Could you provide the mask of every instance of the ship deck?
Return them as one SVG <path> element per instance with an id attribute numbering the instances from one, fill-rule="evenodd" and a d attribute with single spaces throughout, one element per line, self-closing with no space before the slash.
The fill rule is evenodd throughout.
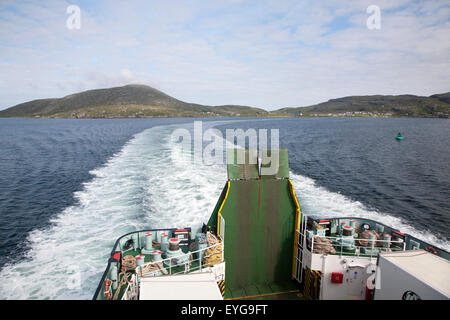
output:
<path id="1" fill-rule="evenodd" d="M 245 287 L 237 288 L 225 288 L 225 300 L 295 300 L 304 299 L 298 288 L 293 282 L 286 282 L 284 283 L 258 284 Z"/>
<path id="2" fill-rule="evenodd" d="M 270 161 L 271 152 L 262 154 L 261 169 L 261 174 L 259 174 L 258 164 L 238 163 L 236 150 L 227 150 L 228 160 L 227 166 L 228 176 L 228 181 L 224 188 L 208 224 L 214 230 L 224 238 L 225 249 L 224 254 L 226 263 L 225 292 L 224 299 L 298 299 L 299 290 L 292 280 L 295 233 L 300 217 L 300 209 L 290 186 L 288 158 L 287 150 L 283 149 L 278 150 L 278 167 L 272 175 L 262 174 L 263 169 L 267 167 Z M 245 158 L 256 160 L 257 156 L 256 150 L 245 150 Z"/>

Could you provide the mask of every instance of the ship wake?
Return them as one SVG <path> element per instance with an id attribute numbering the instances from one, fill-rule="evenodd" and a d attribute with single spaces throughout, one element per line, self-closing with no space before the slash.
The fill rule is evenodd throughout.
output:
<path id="1" fill-rule="evenodd" d="M 101 167 L 91 171 L 93 178 L 84 184 L 83 189 L 74 195 L 77 200 L 75 205 L 68 207 L 53 219 L 48 227 L 31 232 L 26 241 L 30 248 L 25 258 L 18 262 L 5 265 L 0 272 L 0 297 L 8 299 L 91 299 L 105 267 L 107 259 L 116 239 L 126 233 L 141 229 L 191 226 L 198 227 L 209 218 L 226 180 L 226 168 L 225 164 L 201 165 L 191 162 L 191 154 L 171 139 L 171 133 L 181 125 L 153 127 L 137 134 Z M 310 216 L 323 217 L 353 216 L 374 219 L 448 250 L 450 245 L 432 234 L 416 230 L 406 222 L 389 214 L 368 209 L 363 204 L 317 186 L 312 179 L 290 172 L 303 211 Z M 208 122 L 208 127 L 225 122 Z M 192 124 L 185 124 L 187 130 L 192 130 Z"/>

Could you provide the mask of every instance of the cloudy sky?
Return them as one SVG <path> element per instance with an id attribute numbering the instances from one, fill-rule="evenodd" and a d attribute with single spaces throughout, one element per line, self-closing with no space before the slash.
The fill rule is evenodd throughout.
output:
<path id="1" fill-rule="evenodd" d="M 136 83 L 147 84 L 184 101 L 210 105 L 237 104 L 260 107 L 270 110 L 288 106 L 305 106 L 348 95 L 387 94 L 406 94 L 428 95 L 450 91 L 450 0 L 432 0 L 422 1 L 394 0 L 266 1 L 262 0 L 166 1 L 52 1 L 18 1 L 0 0 L 0 110 L 33 99 L 63 96 L 80 91 Z M 72 4 L 80 8 L 80 28 L 69 29 L 66 24 L 71 15 L 66 9 Z M 369 29 L 366 22 L 374 13 L 366 11 L 371 4 L 381 9 L 380 29 Z"/>

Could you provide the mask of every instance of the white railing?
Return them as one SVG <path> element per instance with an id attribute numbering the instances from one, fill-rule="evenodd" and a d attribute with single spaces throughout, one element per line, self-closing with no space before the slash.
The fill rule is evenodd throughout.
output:
<path id="1" fill-rule="evenodd" d="M 122 300 L 138 300 L 138 288 L 141 278 L 145 277 L 148 273 L 154 274 L 146 277 L 157 276 L 158 272 L 158 269 L 153 270 L 145 274 L 143 274 L 143 271 L 146 266 L 161 264 L 163 270 L 169 269 L 168 274 L 170 275 L 183 274 L 195 271 L 204 268 L 209 267 L 218 263 L 222 263 L 224 260 L 224 241 L 222 240 L 211 246 L 205 248 L 164 259 L 163 260 L 148 262 L 135 268 L 135 274 L 133 274 L 122 297 Z M 209 262 L 203 264 L 202 260 L 209 257 L 215 256 L 216 255 L 221 255 L 220 261 L 215 263 Z M 196 260 L 189 259 L 192 254 L 197 254 L 198 256 L 199 265 L 191 269 L 190 264 Z M 215 248 L 220 245 L 223 246 L 221 250 L 208 255 L 204 254 L 207 250 Z M 172 268 L 184 266 L 184 270 L 172 274 Z M 182 263 L 174 264 L 172 260 L 183 258 Z M 168 266 L 164 263 L 168 261 Z"/>
<path id="2" fill-rule="evenodd" d="M 163 268 L 165 271 L 169 270 L 168 275 L 184 274 L 198 270 L 202 271 L 202 268 L 209 267 L 211 263 L 203 263 L 202 261 L 203 259 L 217 255 L 221 255 L 220 263 L 224 261 L 224 244 L 223 240 L 211 246 L 200 249 L 161 260 L 157 261 L 148 262 L 136 267 L 136 273 L 142 277 L 146 277 L 143 273 L 144 268 L 153 264 L 156 268 L 158 264 L 163 266 Z M 215 247 L 222 246 L 222 250 L 206 255 L 206 250 L 217 248 Z M 172 272 L 172 268 L 184 266 L 184 270 L 174 273 Z M 191 263 L 198 260 L 198 264 L 195 268 L 191 268 Z M 158 274 L 158 269 L 155 268 L 155 270 L 149 273 Z M 199 257 L 191 260 L 192 259 L 189 258 L 195 254 Z M 183 261 L 180 263 L 174 263 L 174 260 Z"/>
<path id="3" fill-rule="evenodd" d="M 303 268 L 304 270 L 303 263 L 303 258 L 304 254 L 303 250 L 305 249 L 306 239 L 306 235 L 305 237 L 306 231 L 306 226 L 307 218 L 308 217 L 304 216 L 299 225 L 300 229 L 296 231 L 297 247 L 296 258 L 295 256 L 296 262 L 295 273 L 294 277 L 297 281 L 301 283 L 303 278 Z"/>
<path id="4" fill-rule="evenodd" d="M 337 236 L 338 237 L 313 235 L 311 238 L 306 240 L 305 248 L 308 248 L 311 253 L 315 253 L 314 250 L 315 238 L 324 238 L 330 240 L 328 244 L 336 250 L 336 253 L 327 253 L 330 254 L 343 256 L 343 254 L 348 255 L 362 256 L 371 258 L 378 255 L 378 252 L 405 251 L 406 249 L 406 243 L 401 240 L 380 240 L 360 238 L 353 238 L 349 243 L 349 237 Z M 298 232 L 298 239 L 303 239 L 307 235 Z M 369 250 L 369 253 L 361 253 L 362 248 Z M 368 245 L 356 245 L 361 242 L 366 242 Z M 349 250 L 345 248 L 350 245 L 353 247 Z"/>
<path id="5" fill-rule="evenodd" d="M 121 300 L 137 300 L 138 298 L 138 293 L 137 289 L 138 281 L 139 281 L 138 276 L 133 274 L 131 277 L 130 281 L 129 281 Z"/>

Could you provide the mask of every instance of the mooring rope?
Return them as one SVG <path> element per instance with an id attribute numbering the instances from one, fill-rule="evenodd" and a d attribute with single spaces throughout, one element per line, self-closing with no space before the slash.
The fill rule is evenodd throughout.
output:
<path id="1" fill-rule="evenodd" d="M 127 255 L 122 258 L 122 264 L 121 271 L 118 276 L 118 288 L 117 288 L 113 297 L 113 300 L 117 300 L 118 297 L 121 290 L 121 287 L 128 284 L 128 279 L 130 278 L 131 274 L 126 272 L 132 270 L 136 268 L 136 258 L 130 255 Z"/>

